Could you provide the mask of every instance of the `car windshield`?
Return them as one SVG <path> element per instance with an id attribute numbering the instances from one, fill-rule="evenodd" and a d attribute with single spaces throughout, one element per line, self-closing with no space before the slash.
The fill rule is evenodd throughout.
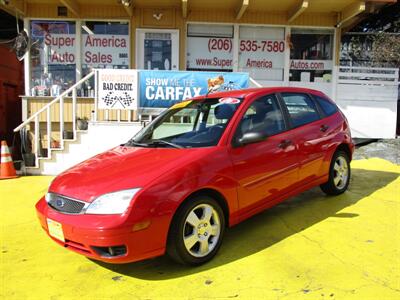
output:
<path id="1" fill-rule="evenodd" d="M 207 147 L 217 145 L 225 129 L 241 102 L 241 99 L 233 98 L 215 98 L 213 99 L 206 99 L 199 101 L 185 101 L 177 104 L 165 111 L 151 123 L 145 127 L 128 142 L 125 146 L 158 147 L 191 148 L 196 147 Z"/>

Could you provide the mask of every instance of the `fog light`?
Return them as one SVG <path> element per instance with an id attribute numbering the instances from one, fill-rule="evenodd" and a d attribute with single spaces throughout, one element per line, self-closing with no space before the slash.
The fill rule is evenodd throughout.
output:
<path id="1" fill-rule="evenodd" d="M 119 246 L 101 247 L 95 246 L 91 246 L 92 249 L 99 255 L 103 257 L 116 257 L 125 255 L 127 251 L 125 245 L 121 245 Z"/>

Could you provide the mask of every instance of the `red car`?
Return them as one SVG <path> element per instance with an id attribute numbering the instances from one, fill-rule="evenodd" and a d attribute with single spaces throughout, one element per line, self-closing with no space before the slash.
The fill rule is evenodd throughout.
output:
<path id="1" fill-rule="evenodd" d="M 279 87 L 241 90 L 215 93 L 182 102 L 165 111 L 128 142 L 81 163 L 57 176 L 50 185 L 48 193 L 36 205 L 37 213 L 42 227 L 52 239 L 64 247 L 94 259 L 112 263 L 126 263 L 157 256 L 167 253 L 178 262 L 195 265 L 208 261 L 216 254 L 221 244 L 226 227 L 232 226 L 292 196 L 319 185 L 326 194 L 339 195 L 347 189 L 350 178 L 350 162 L 354 148 L 347 121 L 336 105 L 321 92 L 307 89 Z"/>

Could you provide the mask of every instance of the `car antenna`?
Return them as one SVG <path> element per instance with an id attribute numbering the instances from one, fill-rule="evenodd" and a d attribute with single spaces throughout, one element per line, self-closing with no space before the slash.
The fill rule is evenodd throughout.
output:
<path id="1" fill-rule="evenodd" d="M 210 94 L 212 89 L 210 87 L 205 95 L 205 99 L 207 99 L 209 94 Z"/>

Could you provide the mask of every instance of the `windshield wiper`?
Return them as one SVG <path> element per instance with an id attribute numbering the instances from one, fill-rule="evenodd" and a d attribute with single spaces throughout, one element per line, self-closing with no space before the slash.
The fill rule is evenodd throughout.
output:
<path id="1" fill-rule="evenodd" d="M 147 145 L 152 145 L 156 146 L 161 145 L 168 145 L 172 147 L 181 149 L 184 148 L 184 147 L 174 143 L 168 141 L 162 140 L 154 140 L 150 141 Z"/>
<path id="2" fill-rule="evenodd" d="M 134 146 L 143 147 L 147 147 L 150 146 L 146 143 L 140 143 L 133 140 L 129 140 L 126 144 L 122 144 L 125 146 Z"/>

